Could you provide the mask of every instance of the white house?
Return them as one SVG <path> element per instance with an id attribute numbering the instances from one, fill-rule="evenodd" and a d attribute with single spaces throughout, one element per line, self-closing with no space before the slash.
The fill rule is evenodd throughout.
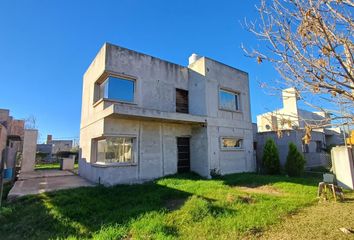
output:
<path id="1" fill-rule="evenodd" d="M 247 73 L 205 57 L 200 57 L 194 54 L 189 59 L 189 65 L 186 67 L 107 43 L 102 47 L 84 75 L 83 82 L 82 108 L 80 134 L 81 158 L 79 162 L 79 174 L 87 179 L 107 185 L 140 182 L 180 172 L 192 171 L 208 178 L 213 171 L 225 174 L 255 170 L 255 164 L 253 158 L 253 139 L 250 106 L 249 81 Z"/>
<path id="2" fill-rule="evenodd" d="M 292 142 L 297 145 L 298 149 L 303 152 L 306 161 L 306 167 L 313 167 L 317 166 L 328 165 L 330 158 L 329 154 L 325 151 L 328 146 L 333 145 L 338 145 L 343 143 L 343 139 L 339 128 L 331 128 L 321 127 L 321 125 L 328 124 L 331 122 L 324 112 L 311 112 L 298 107 L 298 100 L 297 93 L 295 88 L 287 88 L 282 91 L 283 108 L 262 114 L 257 116 L 257 124 L 258 132 L 254 138 L 257 143 L 257 157 L 259 161 L 262 156 L 263 148 L 267 139 L 269 138 L 273 138 L 278 147 L 281 164 L 285 164 L 288 151 L 288 144 Z M 311 140 L 309 144 L 305 144 L 302 140 L 305 134 L 305 130 L 304 129 L 306 125 L 319 126 L 318 128 L 314 129 L 311 134 Z M 278 136 L 280 131 L 281 136 Z"/>

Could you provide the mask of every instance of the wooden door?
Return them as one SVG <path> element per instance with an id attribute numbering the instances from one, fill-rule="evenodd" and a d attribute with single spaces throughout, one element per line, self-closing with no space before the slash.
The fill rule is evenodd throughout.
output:
<path id="1" fill-rule="evenodd" d="M 177 167 L 178 173 L 189 172 L 190 170 L 190 138 L 188 137 L 178 137 L 177 140 L 177 146 L 178 158 Z"/>

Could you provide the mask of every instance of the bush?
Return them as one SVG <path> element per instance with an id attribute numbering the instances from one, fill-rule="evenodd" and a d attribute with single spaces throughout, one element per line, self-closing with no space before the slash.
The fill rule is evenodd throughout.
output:
<path id="1" fill-rule="evenodd" d="M 289 149 L 286 161 L 285 168 L 286 173 L 290 176 L 299 176 L 303 173 L 304 169 L 305 163 L 306 162 L 303 155 L 299 152 L 295 144 L 293 143 L 289 143 Z"/>
<path id="2" fill-rule="evenodd" d="M 265 173 L 270 174 L 279 174 L 280 172 L 280 163 L 278 150 L 273 139 L 269 138 L 268 138 L 264 147 L 263 151 L 263 155 L 262 162 Z"/>

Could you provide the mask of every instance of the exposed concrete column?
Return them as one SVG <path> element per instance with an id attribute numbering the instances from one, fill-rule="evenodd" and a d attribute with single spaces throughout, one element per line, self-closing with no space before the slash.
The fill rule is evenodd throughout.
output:
<path id="1" fill-rule="evenodd" d="M 24 136 L 23 151 L 22 155 L 21 172 L 27 172 L 34 171 L 36 153 L 36 149 L 37 141 L 38 131 L 33 129 L 26 129 L 24 132 Z"/>

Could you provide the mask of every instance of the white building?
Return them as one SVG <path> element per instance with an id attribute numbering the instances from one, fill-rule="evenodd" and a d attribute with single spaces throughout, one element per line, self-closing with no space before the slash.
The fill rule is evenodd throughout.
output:
<path id="1" fill-rule="evenodd" d="M 253 139 L 250 106 L 249 82 L 247 73 L 205 57 L 200 57 L 194 54 L 190 57 L 188 67 L 178 65 L 144 54 L 106 43 L 102 47 L 84 75 L 80 137 L 81 157 L 79 164 L 79 174 L 92 181 L 109 185 L 144 181 L 180 172 L 193 171 L 208 178 L 213 170 L 224 174 L 248 171 L 254 171 L 255 165 L 253 158 Z"/>
<path id="2" fill-rule="evenodd" d="M 329 160 L 329 154 L 325 151 L 328 146 L 333 145 L 338 145 L 343 143 L 343 139 L 339 128 L 329 128 L 319 127 L 312 130 L 311 136 L 311 140 L 309 144 L 304 144 L 302 140 L 305 134 L 305 125 L 321 125 L 330 123 L 324 112 L 312 112 L 298 108 L 296 88 L 289 88 L 282 91 L 283 108 L 262 114 L 257 116 L 257 126 L 258 132 L 255 137 L 257 144 L 257 153 L 258 163 L 262 155 L 263 148 L 267 138 L 273 138 L 278 147 L 281 164 L 285 164 L 288 151 L 288 144 L 292 142 L 297 145 L 298 149 L 303 152 L 304 155 L 307 162 L 305 167 L 314 167 L 328 164 Z M 282 136 L 278 136 L 280 132 Z"/>

